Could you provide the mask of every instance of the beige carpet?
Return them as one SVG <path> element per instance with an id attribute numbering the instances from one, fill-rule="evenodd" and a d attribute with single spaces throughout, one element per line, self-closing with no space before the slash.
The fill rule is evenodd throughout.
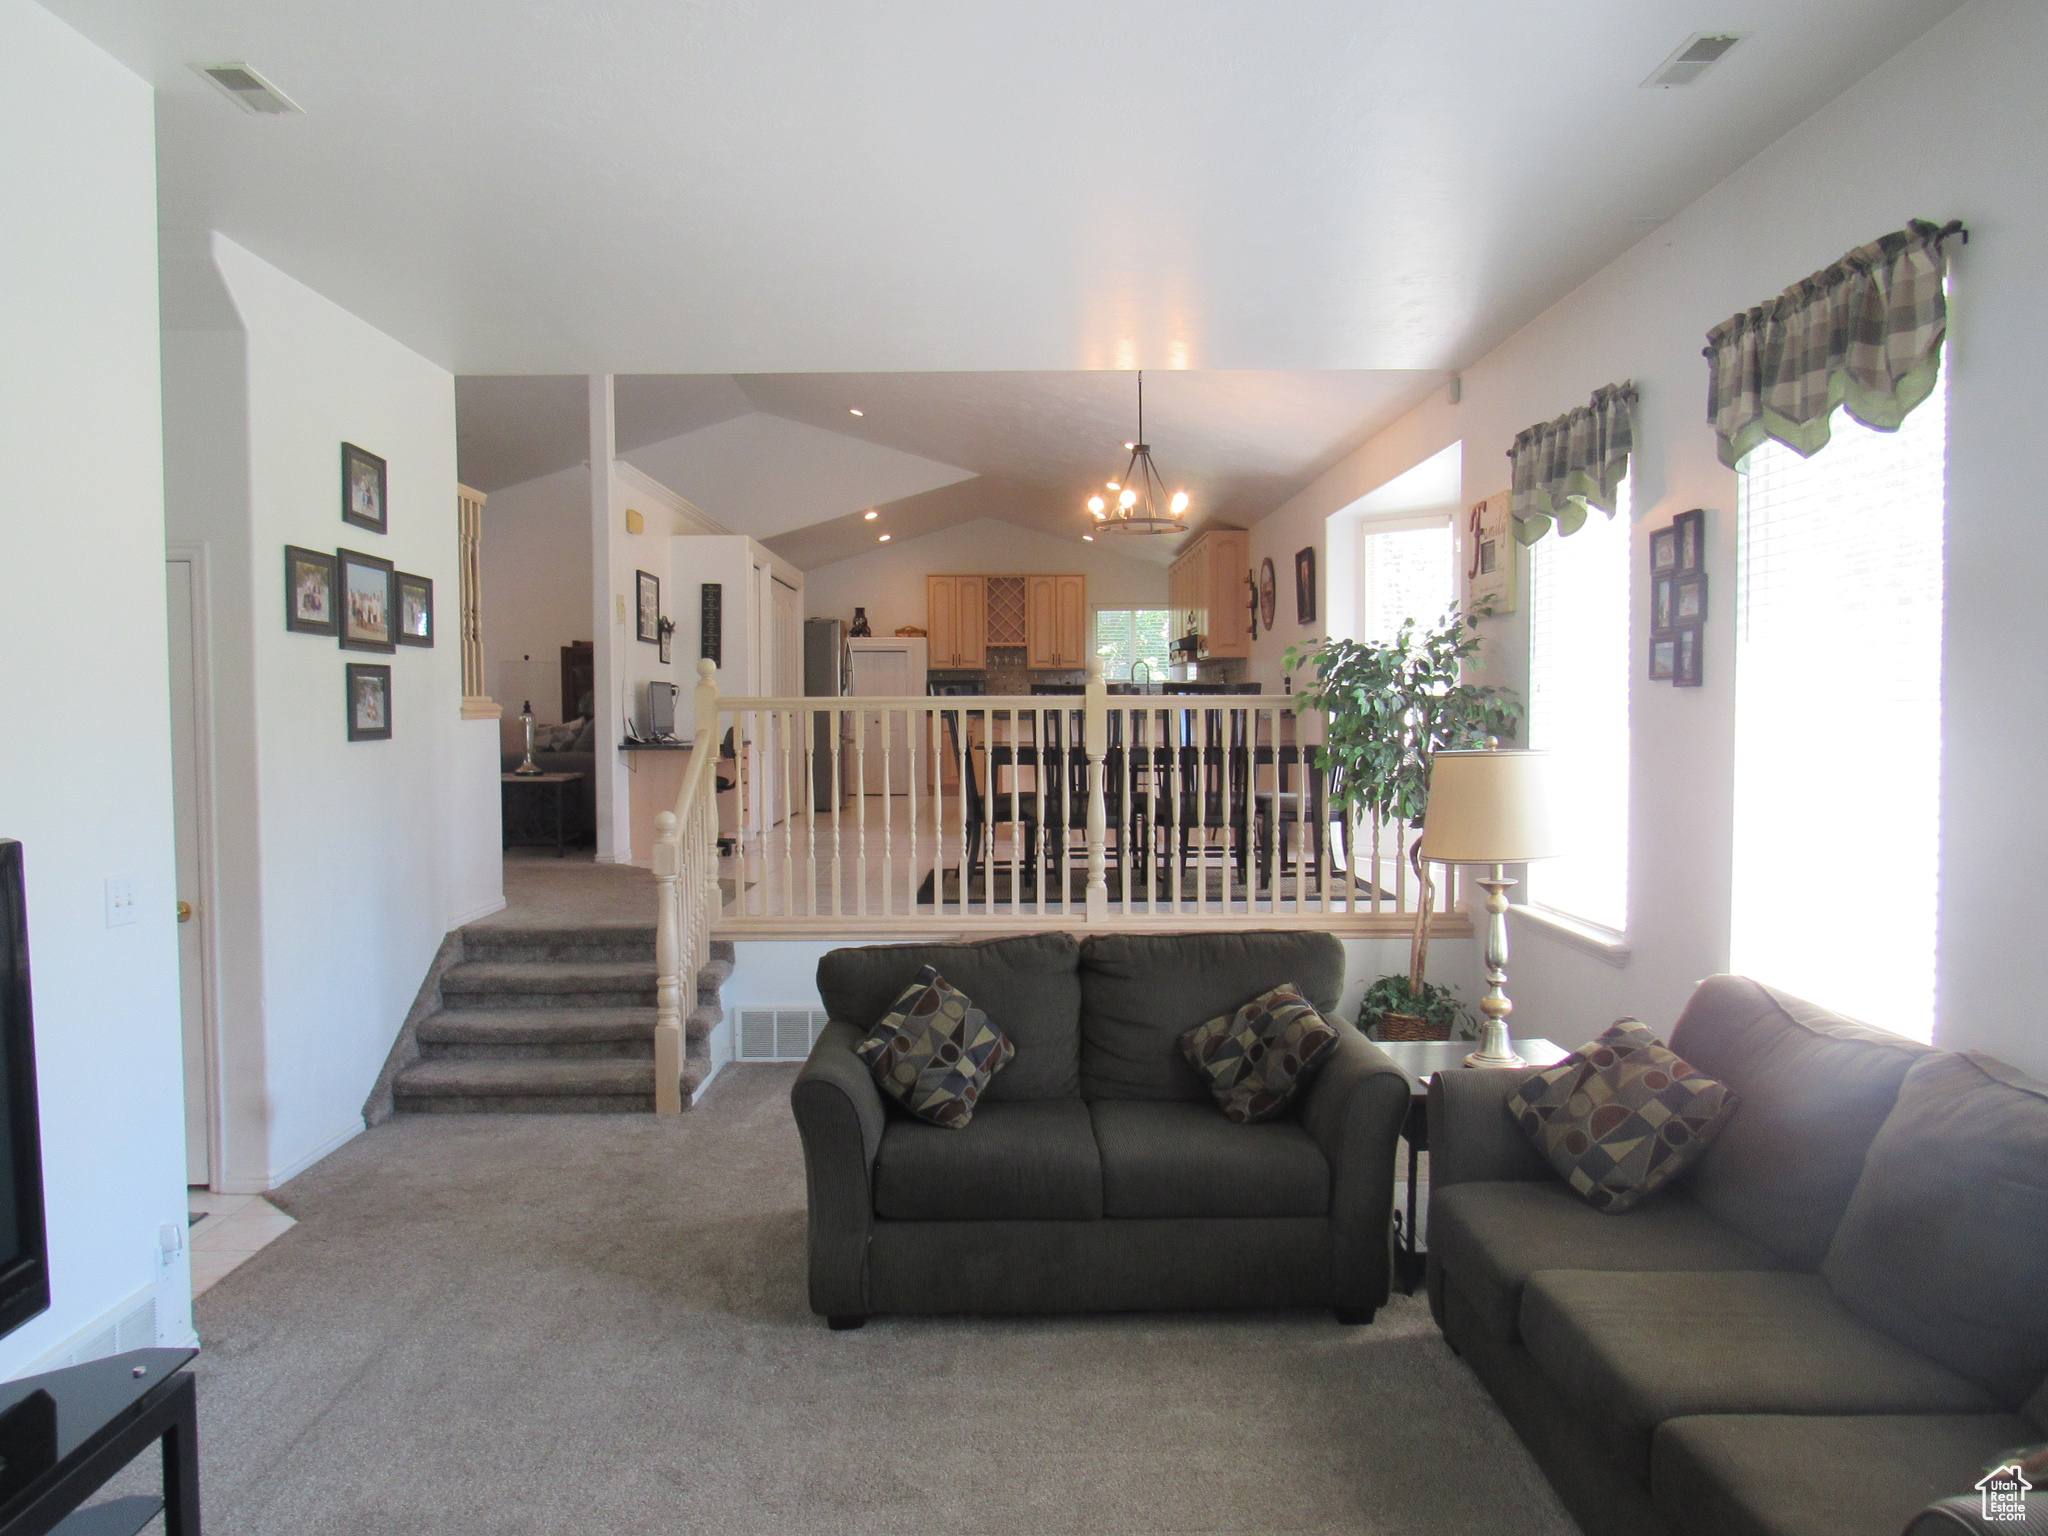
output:
<path id="1" fill-rule="evenodd" d="M 1421 1298 L 1396 1300 L 1372 1327 L 1345 1329 L 1325 1314 L 1120 1316 L 1010 1321 L 878 1319 L 856 1334 L 830 1334 L 802 1298 L 803 1188 L 800 1149 L 785 1099 L 794 1067 L 730 1067 L 702 1107 L 684 1116 L 404 1116 L 359 1138 L 272 1197 L 300 1223 L 199 1299 L 202 1483 L 211 1536 L 428 1536 L 432 1533 L 919 1533 L 1314 1532 L 1566 1536 L 1574 1527 L 1483 1392 L 1437 1337 Z"/>

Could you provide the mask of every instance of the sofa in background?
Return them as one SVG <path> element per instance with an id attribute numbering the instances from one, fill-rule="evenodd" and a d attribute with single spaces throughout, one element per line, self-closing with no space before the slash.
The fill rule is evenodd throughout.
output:
<path id="1" fill-rule="evenodd" d="M 1176 1044 L 1181 1032 L 1290 981 L 1327 1016 L 1343 989 L 1343 948 L 1327 933 L 1254 932 L 1177 935 L 1035 935 L 967 944 L 910 944 L 835 950 L 819 961 L 818 985 L 831 1017 L 791 1092 L 807 1165 L 809 1294 L 813 1310 L 844 1328 L 874 1313 L 1019 1314 L 1117 1310 L 1330 1307 L 1345 1321 L 1366 1322 L 1389 1295 L 1394 1146 L 1410 1100 L 1406 1078 L 1380 1050 L 1339 1020 L 1342 1042 L 1282 1118 L 1254 1125 L 1231 1124 Z M 938 1128 L 913 1118 L 882 1093 L 854 1048 L 927 964 L 968 995 L 1016 1045 L 1015 1058 L 990 1081 L 966 1129 Z"/>
<path id="2" fill-rule="evenodd" d="M 1738 976 L 1702 982 L 1670 1035 L 1673 1050 L 1741 1096 L 1718 1139 L 1673 1183 L 1620 1216 L 1596 1212 L 1557 1177 L 1504 1107 L 1520 1070 L 1439 1073 L 1430 1087 L 1429 1299 L 1446 1337 L 1492 1393 L 1589 1536 L 1891 1536 L 1936 1498 L 1969 1490 L 1986 1460 L 2048 1434 L 2048 1087 L 1984 1056 L 1943 1052 L 1852 1023 Z"/>

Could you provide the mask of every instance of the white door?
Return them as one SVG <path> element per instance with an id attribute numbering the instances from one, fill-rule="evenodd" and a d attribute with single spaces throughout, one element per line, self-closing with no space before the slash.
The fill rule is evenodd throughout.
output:
<path id="1" fill-rule="evenodd" d="M 854 648 L 851 655 L 852 677 L 850 692 L 855 697 L 901 698 L 922 692 L 922 669 L 917 667 L 909 647 L 881 649 Z M 909 772 L 913 763 L 909 712 L 900 709 L 887 712 L 888 730 L 887 790 L 893 795 L 908 795 Z M 864 756 L 860 760 L 865 794 L 878 795 L 884 793 L 883 714 L 879 711 L 866 718 Z M 851 753 L 853 748 L 850 736 L 842 750 Z"/>
<path id="2" fill-rule="evenodd" d="M 188 1185 L 211 1183 L 212 1057 L 208 1004 L 212 991 L 205 936 L 212 915 L 201 908 L 200 895 L 206 887 L 203 876 L 202 767 L 199 754 L 198 648 L 194 628 L 197 611 L 195 569 L 191 559 L 174 558 L 167 562 L 167 581 L 173 757 L 176 872 L 179 903 L 179 941 Z"/>

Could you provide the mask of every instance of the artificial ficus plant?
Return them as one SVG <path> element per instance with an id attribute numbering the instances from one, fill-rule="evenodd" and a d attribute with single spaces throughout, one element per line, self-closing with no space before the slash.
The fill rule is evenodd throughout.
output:
<path id="1" fill-rule="evenodd" d="M 1491 615 L 1487 606 L 1463 613 L 1453 606 L 1439 625 L 1422 629 L 1410 618 L 1388 642 L 1329 639 L 1287 649 L 1283 664 L 1290 672 L 1305 665 L 1313 669 L 1314 680 L 1296 694 L 1302 704 L 1325 715 L 1325 739 L 1318 753 L 1332 810 L 1419 830 L 1427 807 L 1431 762 L 1438 751 L 1475 749 L 1516 736 L 1525 708 L 1512 690 L 1466 682 L 1466 672 L 1480 667 L 1478 621 Z M 1425 983 L 1432 884 L 1418 846 L 1409 853 L 1419 881 L 1418 909 L 1407 985 L 1414 1007 L 1398 1010 L 1426 1017 L 1441 1015 L 1448 990 Z"/>

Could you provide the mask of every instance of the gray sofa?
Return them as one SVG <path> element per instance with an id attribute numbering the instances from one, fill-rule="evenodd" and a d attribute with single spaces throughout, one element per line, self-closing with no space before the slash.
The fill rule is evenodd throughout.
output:
<path id="1" fill-rule="evenodd" d="M 845 1328 L 874 1313 L 1039 1313 L 1166 1309 L 1332 1307 L 1344 1321 L 1366 1322 L 1388 1295 L 1394 1148 L 1410 1095 L 1404 1077 L 1382 1052 L 1345 1024 L 1342 1043 L 1282 1119 L 1249 1126 L 1230 1124 L 1175 1044 L 1179 1033 L 1289 981 L 1327 1015 L 1343 986 L 1343 949 L 1331 935 L 1297 932 L 1182 935 L 1033 935 L 971 944 L 897 945 L 831 951 L 818 965 L 818 988 L 831 1016 L 791 1093 L 807 1168 L 809 1296 L 813 1310 Z M 967 1129 L 941 1129 L 916 1120 L 883 1096 L 853 1048 L 927 963 L 976 1002 L 1016 1044 L 1015 1058 L 992 1079 Z"/>
<path id="2" fill-rule="evenodd" d="M 1679 1055 L 1737 1090 L 1741 1101 L 1712 1147 L 1671 1185 L 1620 1216 L 1596 1212 L 1563 1184 L 1514 1122 L 1504 1102 L 1520 1071 L 1440 1073 L 1430 1089 L 1429 1295 L 1442 1331 L 1498 1401 L 1588 1536 L 1892 1536 L 1933 1499 L 1969 1490 L 1985 1460 L 2048 1434 L 2048 1088 L 1989 1058 L 1943 1052 L 1860 1026 L 1740 977 L 1718 976 L 1700 985 L 1669 1037 Z"/>

